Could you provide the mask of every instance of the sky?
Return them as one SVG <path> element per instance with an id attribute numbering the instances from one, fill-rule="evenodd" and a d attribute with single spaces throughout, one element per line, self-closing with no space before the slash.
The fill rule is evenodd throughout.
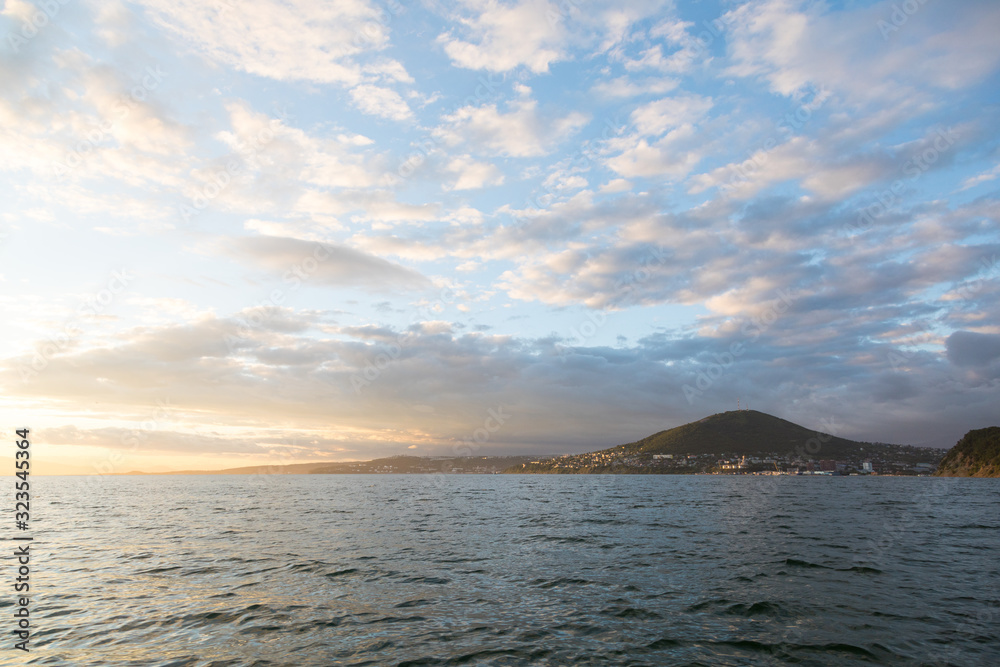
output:
<path id="1" fill-rule="evenodd" d="M 415 455 L 563 454 L 603 449 L 741 405 L 856 440 L 950 447 L 967 431 L 1000 422 L 1000 41 L 1000 4 L 992 0 L 668 2 L 346 0 L 330 3 L 299 0 L 8 1 L 0 12 L 0 282 L 0 421 L 9 429 L 31 427 L 35 458 L 91 472 L 159 471 Z"/>

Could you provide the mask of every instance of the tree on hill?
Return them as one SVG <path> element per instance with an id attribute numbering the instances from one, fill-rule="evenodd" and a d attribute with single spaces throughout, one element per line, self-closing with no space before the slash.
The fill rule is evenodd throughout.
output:
<path id="1" fill-rule="evenodd" d="M 1000 427 L 994 426 L 981 429 L 971 430 L 948 451 L 939 465 L 936 475 L 941 476 L 970 477 L 1000 477 Z"/>
<path id="2" fill-rule="evenodd" d="M 769 452 L 797 452 L 801 458 L 821 456 L 825 458 L 839 458 L 865 444 L 837 437 L 829 433 L 811 430 L 783 419 L 753 410 L 741 410 L 721 413 L 672 429 L 660 432 L 625 446 L 628 450 L 659 454 L 710 454 L 726 452 L 736 455 L 751 455 Z M 829 422 L 826 429 L 835 430 L 836 426 Z"/>

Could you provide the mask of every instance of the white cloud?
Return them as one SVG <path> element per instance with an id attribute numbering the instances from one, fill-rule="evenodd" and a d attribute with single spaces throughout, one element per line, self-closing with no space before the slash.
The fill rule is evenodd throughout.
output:
<path id="1" fill-rule="evenodd" d="M 0 170 L 17 171 L 27 170 L 41 177 L 36 184 L 51 187 L 56 198 L 59 190 L 71 190 L 76 183 L 117 182 L 149 191 L 178 187 L 192 161 L 190 154 L 194 136 L 193 129 L 175 120 L 170 100 L 170 77 L 158 64 L 127 69 L 95 60 L 93 56 L 77 48 L 63 49 L 47 44 L 41 34 L 32 43 L 32 59 L 0 59 Z M 86 194 L 87 198 L 99 195 L 94 191 Z"/>
<path id="2" fill-rule="evenodd" d="M 650 136 L 659 136 L 670 130 L 680 127 L 694 125 L 703 118 L 713 106 L 713 99 L 696 95 L 679 95 L 661 99 L 641 106 L 631 113 L 632 122 L 640 133 Z"/>
<path id="3" fill-rule="evenodd" d="M 380 50 L 388 44 L 388 27 L 380 18 L 380 9 L 365 0 L 346 0 L 333 3 L 319 3 L 302 0 L 265 0 L 232 6 L 226 3 L 207 3 L 194 0 L 144 0 L 144 4 L 159 23 L 191 43 L 198 50 L 213 60 L 250 73 L 278 80 L 298 80 L 356 85 L 364 79 L 363 69 L 353 58 L 364 52 Z"/>
<path id="4" fill-rule="evenodd" d="M 300 196 L 298 189 L 305 184 L 321 188 L 360 188 L 378 185 L 381 175 L 368 148 L 371 140 L 359 135 L 340 133 L 331 137 L 313 136 L 281 120 L 256 111 L 245 102 L 237 101 L 227 104 L 231 129 L 217 133 L 217 138 L 226 144 L 247 163 L 247 177 L 253 177 L 243 190 L 223 192 L 226 197 L 243 196 L 251 210 L 258 205 L 262 197 L 270 197 L 278 201 L 274 192 L 261 191 L 260 183 L 279 184 L 285 188 L 296 188 L 296 196 Z"/>
<path id="5" fill-rule="evenodd" d="M 610 194 L 624 192 L 630 190 L 633 184 L 625 179 L 618 179 L 614 179 L 602 185 L 598 190 L 603 194 Z"/>
<path id="6" fill-rule="evenodd" d="M 344 230 L 343 226 L 335 223 L 331 224 L 317 224 L 306 221 L 280 221 L 253 219 L 244 221 L 244 229 L 256 232 L 262 236 L 294 238 L 307 241 L 322 242 L 328 242 L 330 237 L 329 232 L 335 230 Z"/>
<path id="7" fill-rule="evenodd" d="M 438 41 L 455 64 L 460 67 L 501 72 L 523 65 L 535 73 L 547 72 L 550 64 L 565 57 L 564 41 L 565 37 L 560 18 L 561 14 L 558 5 L 542 0 L 522 0 L 512 5 L 484 1 L 472 3 L 472 10 L 476 13 L 472 18 L 462 19 L 464 31 L 472 41 L 465 41 L 449 31 L 440 35 Z"/>
<path id="8" fill-rule="evenodd" d="M 726 38 L 733 64 L 728 71 L 735 76 L 762 78 L 775 93 L 794 97 L 811 88 L 833 90 L 841 99 L 853 104 L 894 103 L 915 109 L 940 101 L 930 89 L 957 90 L 980 80 L 1000 64 L 1000 51 L 996 47 L 994 26 L 1000 21 L 1000 6 L 989 0 L 944 4 L 922 3 L 898 30 L 891 30 L 883 37 L 880 21 L 892 26 L 893 2 L 881 2 L 863 9 L 827 11 L 824 3 L 808 3 L 797 0 L 754 0 L 738 7 L 722 18 L 729 27 Z"/>
<path id="9" fill-rule="evenodd" d="M 399 121 L 411 119 L 414 115 L 409 107 L 399 94 L 388 88 L 367 84 L 352 88 L 350 94 L 356 106 L 363 112 L 381 117 Z"/>
<path id="10" fill-rule="evenodd" d="M 401 202 L 390 197 L 388 192 L 380 191 L 375 191 L 357 196 L 352 199 L 354 206 L 361 211 L 351 218 L 357 221 L 366 221 L 378 223 L 393 223 L 405 221 L 412 222 L 432 221 L 438 218 L 440 206 L 434 202 L 416 204 Z"/>
<path id="11" fill-rule="evenodd" d="M 7 304 L 25 326 L 5 332 L 7 349 L 43 350 L 83 293 L 88 270 L 126 258 L 143 272 L 130 290 L 52 356 L 33 383 L 21 384 L 17 368 L 33 358 L 0 359 L 0 384 L 53 415 L 76 411 L 79 429 L 56 432 L 69 448 L 116 447 L 131 418 L 163 394 L 188 402 L 188 428 L 164 429 L 149 445 L 193 456 L 204 450 L 263 457 L 278 438 L 308 432 L 312 453 L 346 447 L 357 459 L 414 446 L 423 454 L 477 428 L 484 404 L 516 400 L 517 430 L 536 452 L 550 432 L 578 447 L 614 436 L 615 414 L 642 415 L 639 437 L 664 426 L 663 405 L 687 405 L 678 389 L 740 335 L 742 317 L 765 317 L 778 289 L 796 289 L 803 297 L 739 361 L 740 367 L 706 395 L 699 414 L 735 390 L 813 413 L 852 395 L 844 414 L 888 426 L 865 437 L 919 435 L 932 414 L 942 432 L 996 413 L 996 368 L 973 368 L 966 332 L 1000 335 L 995 148 L 994 80 L 1000 60 L 995 34 L 1000 15 L 996 1 L 927 2 L 883 39 L 878 26 L 899 0 L 841 3 L 758 0 L 732 3 L 710 48 L 699 50 L 672 2 L 469 0 L 462 6 L 348 0 L 335 6 L 286 0 L 121 4 L 70 3 L 16 56 L 0 56 L 0 163 L 7 195 L 0 236 Z M 855 214 L 930 153 L 933 161 L 862 234 L 844 234 Z M 179 226 L 177 210 L 232 165 L 236 172 L 188 226 Z M 115 106 L 141 79 L 147 63 L 160 63 L 167 77 L 119 118 Z M 361 397 L 350 383 L 394 341 L 400 353 Z M 41 6 L 13 0 L 1 8 L 0 25 L 14 29 Z M 608 321 L 591 341 L 572 341 L 589 308 L 605 310 Z M 889 378 L 888 347 L 921 343 L 904 372 Z M 61 181 L 51 177 L 51 167 L 86 139 L 84 160 Z M 74 255 L 30 247 L 52 233 L 87 252 Z M 297 278 L 306 286 L 281 308 L 253 307 L 280 287 L 289 297 Z M 294 117 L 273 118 L 266 106 L 286 99 Z M 935 149 L 937 127 L 958 137 L 949 149 Z M 245 308 L 221 319 L 216 309 L 234 301 Z M 426 306 L 436 322 L 413 322 L 414 313 Z M 273 426 L 292 415 L 297 429 L 290 433 Z M 705 415 L 673 412 L 676 423 Z"/>
<path id="12" fill-rule="evenodd" d="M 589 122 L 589 116 L 580 112 L 572 112 L 561 117 L 545 118 L 537 110 L 535 100 L 520 99 L 512 104 L 513 110 L 507 113 L 500 112 L 495 105 L 467 106 L 444 118 L 445 124 L 434 131 L 435 135 L 452 146 L 465 143 L 491 154 L 515 157 L 533 157 L 546 155 L 561 141 L 575 133 Z"/>
<path id="13" fill-rule="evenodd" d="M 119 78 L 120 74 L 108 68 L 99 66 L 86 70 L 81 81 L 85 91 L 84 101 L 89 102 L 101 118 L 106 119 L 107 135 L 118 142 L 119 147 L 129 148 L 148 153 L 171 155 L 185 152 L 192 144 L 190 130 L 166 117 L 156 105 L 146 98 L 156 98 L 156 91 L 169 75 L 158 66 L 147 67 L 139 85 L 131 86 Z M 93 131 L 94 126 L 100 127 L 101 123 L 92 123 L 88 130 Z"/>
<path id="14" fill-rule="evenodd" d="M 1000 177 L 1000 164 L 990 169 L 964 180 L 960 186 L 959 191 L 965 191 L 986 182 L 992 181 Z"/>
<path id="15" fill-rule="evenodd" d="M 467 190 L 499 185 L 504 182 L 504 175 L 494 164 L 474 160 L 471 156 L 463 155 L 450 160 L 445 170 L 458 176 L 449 189 L 454 190 Z"/>
<path id="16" fill-rule="evenodd" d="M 30 23 L 34 15 L 38 10 L 37 6 L 25 0 L 11 0 L 6 2 L 0 14 L 11 19 L 18 24 Z"/>
<path id="17" fill-rule="evenodd" d="M 697 133 L 691 125 L 685 125 L 669 132 L 660 139 L 651 143 L 645 138 L 630 137 L 609 142 L 608 147 L 622 149 L 618 155 L 606 159 L 607 166 L 625 178 L 639 177 L 668 176 L 678 180 L 687 175 L 702 159 L 702 148 L 697 140 Z"/>
<path id="18" fill-rule="evenodd" d="M 604 145 L 607 166 L 625 178 L 636 177 L 665 176 L 680 178 L 687 175 L 701 159 L 706 149 L 704 141 L 700 141 L 698 126 L 715 104 L 711 98 L 688 94 L 668 97 L 644 104 L 633 111 L 630 117 L 635 133 L 607 140 Z"/>
<path id="19" fill-rule="evenodd" d="M 622 98 L 635 97 L 641 95 L 655 95 L 665 93 L 675 89 L 680 83 L 677 79 L 661 77 L 653 79 L 639 80 L 632 77 L 620 77 L 600 82 L 592 86 L 592 91 L 602 96 L 612 98 Z"/>
<path id="20" fill-rule="evenodd" d="M 652 69 L 671 74 L 683 74 L 688 72 L 695 62 L 698 53 L 693 47 L 686 47 L 679 49 L 668 56 L 664 56 L 661 45 L 654 45 L 643 51 L 638 59 L 625 59 L 624 64 L 628 71 L 640 71 L 646 69 Z"/>

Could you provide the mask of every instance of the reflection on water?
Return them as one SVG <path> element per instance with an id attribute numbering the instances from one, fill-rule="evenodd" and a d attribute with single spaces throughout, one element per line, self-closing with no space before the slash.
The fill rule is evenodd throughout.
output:
<path id="1" fill-rule="evenodd" d="M 33 624 L 38 631 L 30 655 L 10 657 L 3 664 L 90 665 L 705 665 L 1000 664 L 1000 569 L 998 565 L 1000 480 L 665 476 L 415 476 L 115 477 L 97 484 L 79 477 L 36 479 Z"/>

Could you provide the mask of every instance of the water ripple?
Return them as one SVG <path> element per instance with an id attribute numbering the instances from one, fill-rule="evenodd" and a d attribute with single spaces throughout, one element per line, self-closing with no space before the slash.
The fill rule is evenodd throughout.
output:
<path id="1" fill-rule="evenodd" d="M 172 667 L 371 665 L 1000 665 L 1000 569 L 996 564 L 1000 480 L 856 479 L 618 476 L 604 478 L 564 476 L 359 476 L 115 477 L 96 485 L 73 477 L 40 479 L 32 591 L 32 653 L 0 658 L 0 664 Z M 3 595 L 0 606 L 9 617 L 13 600 Z"/>

